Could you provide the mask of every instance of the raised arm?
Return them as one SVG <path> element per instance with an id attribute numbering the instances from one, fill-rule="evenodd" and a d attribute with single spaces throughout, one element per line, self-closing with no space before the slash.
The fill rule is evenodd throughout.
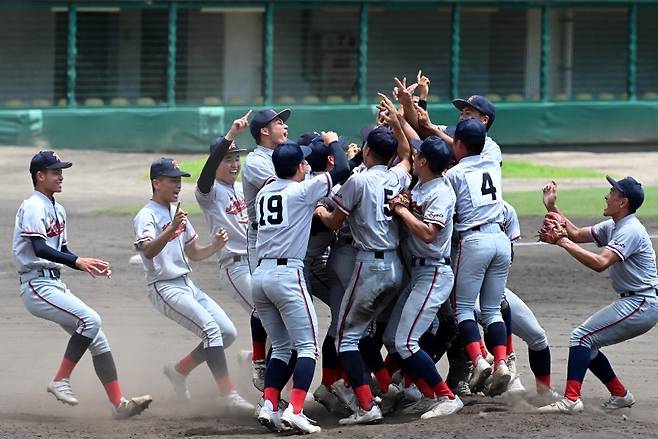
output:
<path id="1" fill-rule="evenodd" d="M 555 212 L 562 216 L 566 224 L 567 235 L 569 239 L 575 243 L 580 243 L 593 242 L 594 240 L 590 232 L 589 227 L 578 227 L 561 212 L 556 204 L 557 198 L 557 184 L 554 180 L 543 187 L 543 202 L 548 212 Z"/>

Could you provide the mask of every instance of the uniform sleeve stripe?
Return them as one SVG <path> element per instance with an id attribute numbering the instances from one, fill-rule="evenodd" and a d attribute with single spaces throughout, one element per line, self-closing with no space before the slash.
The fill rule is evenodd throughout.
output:
<path id="1" fill-rule="evenodd" d="M 265 180 L 259 189 L 261 189 L 265 186 L 271 182 L 275 180 L 275 177 L 271 176 L 266 179 Z"/>
<path id="2" fill-rule="evenodd" d="M 327 192 L 325 196 L 326 197 L 328 197 L 330 194 L 332 185 L 331 178 L 329 173 L 325 173 L 324 175 L 325 175 L 327 182 Z"/>
<path id="3" fill-rule="evenodd" d="M 440 225 L 438 226 L 444 227 L 445 225 L 445 221 L 424 218 L 423 221 L 426 223 Z"/>
<path id="4" fill-rule="evenodd" d="M 147 241 L 151 241 L 153 238 L 149 236 L 145 236 L 143 237 L 139 237 L 134 243 L 135 245 L 140 243 L 143 242 Z"/>
<path id="5" fill-rule="evenodd" d="M 336 203 L 337 207 L 347 215 L 348 215 L 351 213 L 350 209 L 346 208 L 338 199 L 339 198 L 335 196 L 331 199 Z"/>
<path id="6" fill-rule="evenodd" d="M 621 251 L 621 250 L 609 244 L 604 247 L 610 250 L 619 256 L 622 261 L 626 259 Z"/>
<path id="7" fill-rule="evenodd" d="M 42 237 L 45 239 L 48 237 L 44 234 L 39 232 L 27 231 L 22 231 L 21 234 L 21 236 L 26 237 L 32 237 L 37 236 Z"/>
<path id="8" fill-rule="evenodd" d="M 591 226 L 590 229 L 590 233 L 592 237 L 596 244 L 600 247 L 602 246 L 602 244 L 595 234 L 594 226 Z"/>
<path id="9" fill-rule="evenodd" d="M 196 234 L 193 236 L 185 242 L 185 246 L 186 245 L 188 244 L 196 239 L 197 239 L 198 235 Z"/>
<path id="10" fill-rule="evenodd" d="M 521 235 L 516 235 L 512 237 L 511 236 L 510 241 L 512 241 L 513 242 L 521 239 Z"/>

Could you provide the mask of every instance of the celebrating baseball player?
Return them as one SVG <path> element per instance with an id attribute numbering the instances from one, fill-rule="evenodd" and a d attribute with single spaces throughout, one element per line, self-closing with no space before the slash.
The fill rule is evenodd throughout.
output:
<path id="1" fill-rule="evenodd" d="M 65 209 L 54 199 L 54 194 L 62 191 L 63 170 L 72 166 L 71 162 L 61 161 L 54 151 L 41 151 L 32 157 L 29 170 L 35 191 L 21 205 L 16 216 L 13 239 L 13 256 L 15 265 L 20 277 L 21 297 L 28 311 L 37 317 L 57 323 L 71 335 L 59 368 L 46 390 L 59 401 L 74 406 L 79 402 L 71 388 L 70 378 L 74 368 L 87 350 L 91 353 L 95 371 L 103 386 L 112 405 L 114 417 L 126 418 L 139 414 L 150 405 L 152 398 L 148 395 L 127 399 L 123 397 L 115 365 L 108 341 L 101 328 L 101 320 L 99 314 L 71 292 L 60 277 L 63 265 L 86 272 L 93 277 L 101 276 L 110 278 L 112 272 L 109 263 L 100 259 L 77 257 L 68 246 Z"/>
<path id="2" fill-rule="evenodd" d="M 504 220 L 500 164 L 482 152 L 486 135 L 486 127 L 477 119 L 464 119 L 458 123 L 454 135 L 453 150 L 457 164 L 445 174 L 457 195 L 455 229 L 459 234 L 460 241 L 455 268 L 455 308 L 460 336 L 474 368 L 469 384 L 473 393 L 482 390 L 486 380 L 492 373 L 492 367 L 482 355 L 480 347 L 480 332 L 474 317 L 475 304 L 479 297 L 482 321 L 486 331 L 494 358 L 493 375 L 490 391 L 492 395 L 503 394 L 512 378 L 506 363 L 506 329 L 501 314 L 500 305 L 508 275 L 511 258 L 511 246 L 502 224 Z"/>
<path id="3" fill-rule="evenodd" d="M 197 335 L 202 341 L 194 350 L 179 361 L 167 363 L 164 370 L 179 397 L 189 401 L 190 395 L 186 381 L 187 376 L 196 366 L 206 361 L 219 389 L 220 395 L 219 401 L 220 407 L 229 411 L 253 410 L 254 406 L 243 399 L 236 391 L 229 377 L 224 349 L 236 339 L 237 331 L 230 319 L 217 303 L 194 285 L 189 275 L 191 271 L 189 260 L 200 261 L 213 255 L 227 244 L 228 234 L 224 229 L 216 230 L 211 243 L 205 246 L 199 244 L 197 235 L 185 212 L 180 207 L 181 177 L 190 177 L 189 173 L 182 171 L 175 160 L 163 157 L 151 163 L 150 176 L 153 193 L 152 199 L 141 209 L 134 219 L 135 248 L 139 251 L 144 266 L 149 300 L 155 308 L 167 317 Z"/>
<path id="4" fill-rule="evenodd" d="M 641 335 L 653 328 L 658 321 L 658 277 L 656 267 L 656 256 L 648 233 L 635 214 L 644 202 L 644 192 L 641 184 L 631 176 L 617 181 L 608 176 L 607 180 L 612 187 L 605 197 L 606 205 L 602 214 L 611 218 L 590 227 L 577 227 L 560 212 L 556 203 L 558 186 L 553 181 L 544 187 L 544 204 L 549 212 L 539 233 L 542 241 L 562 247 L 580 263 L 597 272 L 608 270 L 613 289 L 620 297 L 611 304 L 595 313 L 571 333 L 567 373 L 567 379 L 564 397 L 556 402 L 538 409 L 541 413 L 571 413 L 583 411 L 584 407 L 581 397 L 581 386 L 588 368 L 606 386 L 612 396 L 601 404 L 604 409 L 613 410 L 632 406 L 635 402 L 633 394 L 626 389 L 613 370 L 607 358 L 600 349 Z M 604 249 L 599 253 L 589 251 L 577 244 L 593 242 Z"/>
<path id="5" fill-rule="evenodd" d="M 195 196 L 209 226 L 212 236 L 220 229 L 227 230 L 228 242 L 219 254 L 220 281 L 222 290 L 233 293 L 233 298 L 251 314 L 250 321 L 252 340 L 252 378 L 254 386 L 262 390 L 264 375 L 266 352 L 265 346 L 267 335 L 253 305 L 250 269 L 247 256 L 247 233 L 248 217 L 241 187 L 235 185 L 240 169 L 240 156 L 248 150 L 236 147 L 235 139 L 247 129 L 250 111 L 241 118 L 235 120 L 226 136 L 220 138 L 210 146 L 210 154 L 198 178 Z"/>
<path id="6" fill-rule="evenodd" d="M 348 159 L 335 138 L 330 145 L 335 162 L 334 169 L 307 179 L 305 158 L 311 151 L 309 147 L 290 142 L 281 143 L 272 153 L 272 163 L 278 178 L 261 189 L 256 200 L 258 228 L 256 251 L 258 256 L 258 262 L 252 278 L 254 303 L 272 343 L 272 353 L 266 369 L 263 402 L 258 414 L 258 421 L 271 430 L 280 431 L 284 426 L 300 433 L 314 433 L 322 430 L 303 414 L 303 405 L 312 380 L 318 355 L 317 318 L 306 285 L 303 260 L 306 253 L 313 214 L 317 202 L 329 194 L 334 183 L 347 177 L 349 170 Z M 288 378 L 288 370 L 293 348 L 297 352 L 290 403 L 282 414 L 279 405 L 280 393 Z"/>

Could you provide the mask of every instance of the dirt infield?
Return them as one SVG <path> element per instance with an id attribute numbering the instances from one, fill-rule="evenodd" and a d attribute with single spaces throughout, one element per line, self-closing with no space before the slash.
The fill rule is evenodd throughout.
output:
<path id="1" fill-rule="evenodd" d="M 155 399 L 150 409 L 138 418 L 113 422 L 103 391 L 94 374 L 90 358 L 86 354 L 74 373 L 72 383 L 81 403 L 74 408 L 61 405 L 45 391 L 65 348 L 67 337 L 56 325 L 30 316 L 20 300 L 18 282 L 11 258 L 11 234 L 16 210 L 31 188 L 25 169 L 32 151 L 3 149 L 0 170 L 5 177 L 5 188 L 0 195 L 0 225 L 5 232 L 1 238 L 4 251 L 0 255 L 0 332 L 3 346 L 0 364 L 0 437 L 135 437 L 146 438 L 167 437 L 270 436 L 250 416 L 232 417 L 217 413 L 214 402 L 215 392 L 208 369 L 202 365 L 189 379 L 194 402 L 186 405 L 172 400 L 173 392 L 161 369 L 166 361 L 178 358 L 196 345 L 196 338 L 159 314 L 147 301 L 141 267 L 130 264 L 132 233 L 130 215 L 100 215 L 92 212 L 100 206 L 142 204 L 148 197 L 148 183 L 141 177 L 153 155 L 70 152 L 61 156 L 75 162 L 75 167 L 67 171 L 61 200 L 70 214 L 68 223 L 70 247 L 80 255 L 99 256 L 113 262 L 114 278 L 93 280 L 85 274 L 66 270 L 63 278 L 72 290 L 100 313 L 116 359 L 125 394 L 151 393 Z M 637 406 L 614 414 L 606 414 L 596 408 L 607 390 L 589 374 L 583 386 L 587 411 L 582 415 L 556 416 L 532 414 L 534 387 L 523 342 L 515 338 L 522 380 L 531 393 L 527 402 L 511 404 L 500 398 L 475 398 L 466 400 L 467 406 L 461 414 L 440 420 L 422 421 L 404 415 L 387 418 L 382 425 L 343 428 L 317 404 L 309 403 L 305 411 L 323 427 L 322 437 L 361 438 L 410 438 L 433 437 L 468 438 L 510 437 L 582 437 L 613 438 L 637 436 L 654 437 L 658 428 L 654 414 L 658 408 L 658 374 L 655 367 L 658 361 L 658 333 L 654 330 L 638 339 L 604 350 L 624 383 L 636 394 Z M 565 382 L 567 346 L 570 330 L 597 309 L 614 300 L 608 277 L 585 269 L 559 249 L 540 244 L 517 247 L 509 285 L 529 304 L 546 330 L 551 344 L 555 387 L 561 391 Z M 250 387 L 236 360 L 239 349 L 249 346 L 248 316 L 217 289 L 215 261 L 194 264 L 193 280 L 225 308 L 240 330 L 239 340 L 228 350 L 234 374 L 247 397 L 255 403 L 258 396 Z M 522 230 L 529 244 L 540 218 L 522 218 Z M 318 303 L 321 333 L 326 329 L 328 310 Z M 202 217 L 190 218 L 199 231 L 206 230 Z M 658 220 L 646 224 L 651 234 L 658 234 Z M 442 362 L 439 367 L 445 375 L 446 365 Z"/>

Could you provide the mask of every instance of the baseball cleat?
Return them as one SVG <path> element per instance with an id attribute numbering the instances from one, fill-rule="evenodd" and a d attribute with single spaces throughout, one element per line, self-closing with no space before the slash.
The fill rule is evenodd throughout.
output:
<path id="1" fill-rule="evenodd" d="M 435 398 L 431 398 L 424 396 L 422 398 L 416 401 L 409 401 L 403 400 L 402 403 L 403 408 L 400 411 L 400 413 L 405 414 L 421 414 L 426 412 L 430 409 L 439 401 Z"/>
<path id="2" fill-rule="evenodd" d="M 253 362 L 252 363 L 252 380 L 254 387 L 258 390 L 262 392 L 264 388 L 265 376 L 266 368 L 266 364 L 265 360 L 258 360 Z"/>
<path id="3" fill-rule="evenodd" d="M 495 396 L 500 395 L 507 390 L 511 380 L 512 375 L 509 369 L 505 363 L 501 361 L 498 366 L 495 370 L 492 375 L 492 380 L 491 385 L 489 389 L 489 396 Z"/>
<path id="4" fill-rule="evenodd" d="M 612 410 L 630 407 L 634 405 L 636 401 L 632 393 L 627 390 L 625 396 L 617 396 L 611 395 L 609 399 L 605 401 L 601 404 L 601 407 L 606 410 Z"/>
<path id="5" fill-rule="evenodd" d="M 113 407 L 113 415 L 115 419 L 125 419 L 140 414 L 149 407 L 152 401 L 152 397 L 149 395 L 144 395 L 142 396 L 135 397 L 128 399 L 122 397 L 119 404 L 115 407 Z"/>
<path id="6" fill-rule="evenodd" d="M 457 395 L 453 400 L 446 396 L 441 396 L 438 400 L 433 407 L 421 415 L 421 419 L 428 419 L 445 416 L 451 415 L 459 412 L 464 406 L 462 401 Z"/>
<path id="7" fill-rule="evenodd" d="M 516 362 L 516 356 L 514 352 L 513 352 L 507 356 L 505 360 L 505 362 L 508 368 L 512 375 L 513 380 L 517 373 Z"/>
<path id="8" fill-rule="evenodd" d="M 63 378 L 62 380 L 50 382 L 47 386 L 47 392 L 53 394 L 55 398 L 63 403 L 73 406 L 77 405 L 79 401 L 77 399 L 74 394 L 70 385 L 70 380 L 67 378 Z"/>
<path id="9" fill-rule="evenodd" d="M 571 414 L 581 412 L 584 410 L 584 406 L 580 398 L 575 401 L 570 400 L 566 396 L 553 403 L 539 408 L 536 410 L 540 413 L 560 413 Z"/>
<path id="10" fill-rule="evenodd" d="M 281 413 L 280 409 L 274 412 L 271 401 L 263 401 L 257 414 L 257 419 L 259 423 L 267 428 L 272 432 L 280 432 L 289 429 L 283 425 L 281 421 Z"/>
<path id="11" fill-rule="evenodd" d="M 352 388 L 347 385 L 342 378 L 331 385 L 331 390 L 334 395 L 353 413 L 359 410 L 359 404 L 355 394 Z"/>
<path id="12" fill-rule="evenodd" d="M 472 396 L 473 394 L 471 390 L 467 381 L 459 381 L 455 387 L 451 389 L 455 395 L 462 396 Z"/>
<path id="13" fill-rule="evenodd" d="M 516 397 L 522 397 L 526 394 L 526 390 L 521 381 L 519 374 L 516 374 L 509 384 L 506 391 L 502 394 L 505 396 Z"/>
<path id="14" fill-rule="evenodd" d="M 381 413 L 385 416 L 395 411 L 398 404 L 404 396 L 404 392 L 398 385 L 391 383 L 389 386 L 388 391 L 381 396 Z"/>
<path id="15" fill-rule="evenodd" d="M 221 409 L 226 411 L 230 413 L 253 412 L 255 408 L 255 406 L 247 401 L 234 390 L 225 395 L 220 396 L 218 399 L 218 403 Z"/>
<path id="16" fill-rule="evenodd" d="M 189 389 L 187 385 L 186 376 L 180 373 L 176 369 L 176 362 L 172 361 L 165 364 L 164 369 L 164 373 L 171 383 L 177 396 L 180 400 L 187 401 L 191 401 L 191 395 Z"/>
<path id="17" fill-rule="evenodd" d="M 348 416 L 352 411 L 341 402 L 340 399 L 326 386 L 321 383 L 313 393 L 314 400 L 324 406 L 329 412 L 341 417 Z"/>
<path id="18" fill-rule="evenodd" d="M 468 383 L 470 390 L 473 394 L 477 393 L 483 390 L 486 380 L 490 376 L 492 372 L 492 367 L 486 360 L 481 357 L 479 357 L 476 365 L 473 371 Z"/>
<path id="19" fill-rule="evenodd" d="M 377 404 L 373 404 L 370 410 L 367 411 L 361 408 L 348 417 L 340 419 L 338 423 L 341 425 L 372 424 L 382 422 L 383 416 L 381 410 Z"/>
<path id="20" fill-rule="evenodd" d="M 281 416 L 281 420 L 282 424 L 290 428 L 296 432 L 303 434 L 317 433 L 321 432 L 321 428 L 315 424 L 317 423 L 305 415 L 302 410 L 296 414 L 294 412 L 291 403 L 286 409 Z"/>

